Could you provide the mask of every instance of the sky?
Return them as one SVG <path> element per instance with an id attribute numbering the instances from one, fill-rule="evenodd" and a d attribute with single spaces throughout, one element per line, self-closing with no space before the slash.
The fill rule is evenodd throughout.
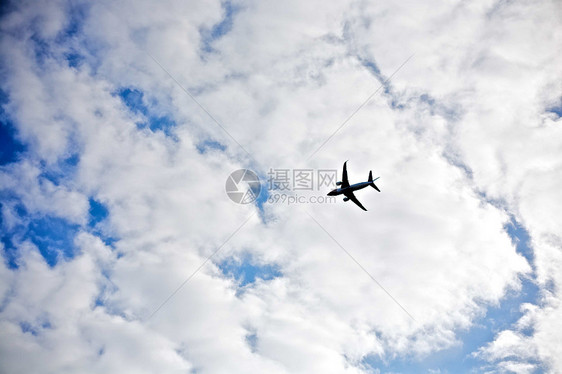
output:
<path id="1" fill-rule="evenodd" d="M 1 373 L 562 373 L 562 170 L 562 27 L 562 7 L 558 1 L 268 1 L 115 1 L 4 1 L 0 7 L 0 367 Z M 369 188 L 355 193 L 368 212 L 340 199 L 324 199 L 335 183 L 308 190 L 270 188 L 268 178 L 275 172 L 336 171 L 338 181 L 346 159 L 351 183 L 364 181 L 372 169 L 381 193 Z M 262 183 L 258 198 L 240 205 L 227 194 L 229 174 L 240 169 L 253 170 Z"/>

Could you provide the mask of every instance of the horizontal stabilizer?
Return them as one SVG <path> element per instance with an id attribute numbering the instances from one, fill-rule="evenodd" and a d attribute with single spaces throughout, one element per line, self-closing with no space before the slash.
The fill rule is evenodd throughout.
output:
<path id="1" fill-rule="evenodd" d="M 381 177 L 378 177 L 373 180 L 372 175 L 372 171 L 370 171 L 369 174 L 368 182 L 370 182 L 370 185 L 379 192 L 381 192 L 379 188 L 374 184 L 374 180 L 375 181 Z"/>

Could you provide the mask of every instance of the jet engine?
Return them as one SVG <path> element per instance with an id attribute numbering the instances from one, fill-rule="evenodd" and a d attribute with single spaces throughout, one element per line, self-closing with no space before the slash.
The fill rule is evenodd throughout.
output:
<path id="1" fill-rule="evenodd" d="M 343 200 L 345 202 L 347 202 L 349 199 L 350 198 L 344 197 Z"/>
<path id="2" fill-rule="evenodd" d="M 336 186 L 340 186 L 342 184 L 341 180 L 340 182 L 336 182 Z"/>

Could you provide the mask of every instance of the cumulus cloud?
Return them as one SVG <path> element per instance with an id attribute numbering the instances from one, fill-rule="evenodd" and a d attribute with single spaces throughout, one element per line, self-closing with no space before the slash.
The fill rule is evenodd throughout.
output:
<path id="1" fill-rule="evenodd" d="M 513 294 L 522 293 L 524 278 L 540 287 L 536 302 L 521 305 L 521 319 L 493 333 L 493 340 L 482 342 L 471 355 L 480 361 L 474 369 L 503 372 L 559 371 L 560 301 L 560 187 L 559 106 L 560 90 L 558 4 L 484 1 L 474 3 L 272 2 L 63 2 L 50 1 L 39 6 L 26 2 L 10 4 L 2 16 L 2 89 L 8 100 L 2 105 L 19 141 L 29 148 L 15 161 L 0 167 L 2 243 L 0 331 L 0 364 L 5 372 L 46 372 L 357 373 L 393 371 L 393 361 L 411 360 L 421 365 L 428 356 L 465 343 L 462 335 Z M 363 180 L 371 168 L 380 176 L 381 193 L 360 193 L 368 213 L 348 204 L 236 205 L 225 196 L 224 182 L 231 171 L 248 166 L 264 176 L 270 168 L 339 168 L 347 158 L 351 181 Z M 223 267 L 245 261 L 276 272 L 242 283 Z M 529 233 L 532 256 L 522 254 L 505 227 L 515 220 Z M 307 159 L 381 84 L 383 89 L 312 157 Z M 390 75 L 414 52 L 414 57 L 388 82 Z M 97 205 L 107 213 L 95 218 Z"/>

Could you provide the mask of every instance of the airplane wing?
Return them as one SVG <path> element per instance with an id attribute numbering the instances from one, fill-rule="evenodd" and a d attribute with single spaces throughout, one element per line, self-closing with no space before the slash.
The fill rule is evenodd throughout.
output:
<path id="1" fill-rule="evenodd" d="M 343 194 L 352 201 L 362 209 L 365 211 L 367 211 L 367 210 L 358 200 L 353 193 L 354 192 L 348 192 Z"/>
<path id="2" fill-rule="evenodd" d="M 348 162 L 346 161 L 343 166 L 342 183 L 340 187 L 341 188 L 345 188 L 350 186 L 348 179 L 346 164 Z"/>

